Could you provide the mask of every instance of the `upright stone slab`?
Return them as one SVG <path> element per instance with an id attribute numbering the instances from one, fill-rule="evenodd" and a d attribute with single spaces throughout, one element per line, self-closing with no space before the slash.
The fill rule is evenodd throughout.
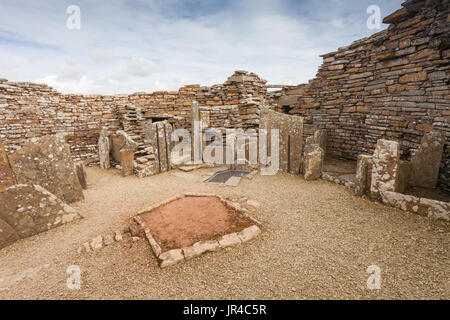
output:
<path id="1" fill-rule="evenodd" d="M 18 184 L 34 184 L 39 185 L 48 190 L 59 198 L 68 203 L 72 203 L 84 199 L 82 187 L 76 174 L 69 147 L 66 143 L 62 135 L 50 135 L 37 139 L 35 138 L 25 143 L 22 148 L 18 150 L 9 156 L 9 160 Z"/>
<path id="2" fill-rule="evenodd" d="M 362 196 L 368 193 L 370 189 L 371 182 L 372 166 L 372 156 L 366 155 L 359 155 L 357 160 L 356 177 L 356 182 L 355 195 Z"/>
<path id="3" fill-rule="evenodd" d="M 126 149 L 122 149 L 121 151 L 120 149 L 120 156 L 121 162 L 120 161 L 122 177 L 123 176 L 129 176 L 134 174 L 134 152 Z"/>
<path id="4" fill-rule="evenodd" d="M 138 150 L 138 145 L 124 130 L 120 130 L 116 132 L 116 134 L 111 136 L 111 153 L 115 161 L 120 163 L 122 176 L 128 176 L 134 174 L 134 153 Z"/>
<path id="5" fill-rule="evenodd" d="M 324 154 L 326 153 L 327 141 L 327 134 L 326 130 L 322 129 L 318 129 L 314 131 L 313 139 L 314 137 L 314 143 L 319 145 L 319 147 L 323 150 Z"/>
<path id="6" fill-rule="evenodd" d="M 116 162 L 121 163 L 122 159 L 121 158 L 121 151 L 122 149 L 126 150 L 130 152 L 136 152 L 138 148 L 137 144 L 126 132 L 122 130 L 118 130 L 115 134 L 110 137 L 111 141 L 111 154 L 113 158 Z"/>
<path id="7" fill-rule="evenodd" d="M 0 191 L 2 191 L 11 186 L 15 184 L 15 180 L 12 171 L 10 167 L 9 161 L 3 144 L 1 140 L 0 141 Z"/>
<path id="8" fill-rule="evenodd" d="M 83 163 L 76 163 L 75 166 L 75 170 L 79 181 L 82 188 L 86 190 L 87 188 L 87 176 L 84 165 Z"/>
<path id="9" fill-rule="evenodd" d="M 381 200 L 380 192 L 385 191 L 392 191 L 396 192 L 398 187 L 399 163 L 400 151 L 398 142 L 381 139 L 379 139 L 374 152 L 372 162 L 373 164 L 371 182 L 371 197 L 375 200 Z"/>
<path id="10" fill-rule="evenodd" d="M 199 123 L 200 123 L 200 113 L 199 106 L 197 101 L 193 101 L 192 103 L 191 110 L 191 141 L 192 145 L 191 150 L 191 155 L 192 161 L 198 160 L 196 161 L 200 163 L 201 163 L 200 159 L 202 159 L 202 154 L 203 150 L 202 143 L 202 132 L 198 132 L 196 136 L 195 134 L 197 130 L 199 128 L 195 126 Z M 196 142 L 199 146 L 200 147 L 196 149 L 194 146 Z"/>
<path id="11" fill-rule="evenodd" d="M 445 140 L 445 139 L 442 133 L 437 131 L 432 131 L 424 135 L 418 150 L 412 155 L 411 159 L 412 169 L 409 184 L 412 186 L 427 188 L 434 188 L 437 183 L 439 173 L 439 169 L 442 158 Z"/>
<path id="12" fill-rule="evenodd" d="M 324 153 L 322 149 L 316 144 L 312 144 L 310 147 L 311 150 L 305 155 L 304 168 L 304 177 L 306 181 L 316 180 L 320 178 L 322 174 L 324 157 Z"/>
<path id="13" fill-rule="evenodd" d="M 110 141 L 108 132 L 106 128 L 103 128 L 101 131 L 98 142 L 98 147 L 100 166 L 103 169 L 109 169 L 110 167 Z"/>
<path id="14" fill-rule="evenodd" d="M 275 129 L 279 130 L 279 159 L 280 171 L 289 173 L 300 174 L 301 170 L 303 157 L 302 153 L 303 147 L 303 118 L 301 117 L 289 115 L 266 109 L 261 111 L 260 125 L 260 129 L 267 129 L 268 143 L 268 152 L 270 152 L 273 141 L 271 141 L 271 131 Z"/>
<path id="15" fill-rule="evenodd" d="M 151 142 L 153 149 L 155 153 L 155 162 L 156 172 L 159 173 L 169 171 L 171 168 L 171 156 L 172 144 L 171 140 L 172 128 L 171 124 L 166 121 L 160 121 L 151 124 L 148 129 L 147 135 Z"/>
<path id="16" fill-rule="evenodd" d="M 6 230 L 7 237 L 0 235 L 0 239 L 3 238 L 4 244 L 0 243 L 0 247 L 6 243 L 10 243 L 11 239 L 17 238 L 14 234 L 21 238 L 25 238 L 53 228 L 82 217 L 76 211 L 51 193 L 40 186 L 34 185 L 17 184 L 8 188 L 0 193 L 0 230 L 2 223 Z M 10 227 L 5 228 L 5 223 Z"/>

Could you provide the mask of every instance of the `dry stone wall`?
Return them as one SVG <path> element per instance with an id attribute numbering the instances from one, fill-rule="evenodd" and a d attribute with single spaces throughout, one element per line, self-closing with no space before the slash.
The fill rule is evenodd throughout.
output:
<path id="1" fill-rule="evenodd" d="M 219 127 L 245 127 L 258 126 L 258 110 L 255 103 L 263 103 L 266 93 L 265 80 L 260 79 L 257 75 L 243 71 L 237 71 L 223 84 L 210 86 L 188 85 L 176 91 L 161 91 L 150 93 L 137 93 L 126 95 L 105 96 L 101 95 L 64 95 L 43 84 L 9 82 L 5 79 L 0 79 L 0 137 L 3 141 L 8 154 L 20 148 L 28 139 L 58 133 L 64 133 L 75 160 L 97 157 L 98 151 L 98 139 L 102 128 L 107 128 L 112 135 L 118 130 L 123 130 L 139 143 L 144 144 L 143 139 L 148 123 L 166 119 L 176 128 L 190 129 L 190 118 L 192 101 L 197 101 L 202 108 L 211 108 L 210 119 L 212 125 Z M 234 106 L 233 112 L 221 112 L 221 108 L 226 109 Z"/>
<path id="2" fill-rule="evenodd" d="M 384 22 L 390 24 L 389 28 L 366 38 L 354 42 L 348 46 L 322 56 L 324 60 L 315 79 L 296 87 L 286 87 L 280 92 L 272 92 L 267 99 L 276 104 L 276 110 L 303 116 L 305 120 L 305 134 L 311 135 L 315 128 L 327 129 L 328 135 L 328 146 L 327 153 L 340 158 L 356 160 L 359 154 L 372 154 L 378 139 L 397 140 L 400 144 L 402 160 L 410 160 L 411 154 L 418 149 L 421 140 L 425 133 L 435 130 L 442 132 L 445 137 L 445 152 L 441 163 L 438 184 L 441 188 L 450 190 L 450 93 L 449 86 L 450 64 L 450 4 L 448 0 L 412 0 L 404 2 L 402 9 L 385 18 Z"/>

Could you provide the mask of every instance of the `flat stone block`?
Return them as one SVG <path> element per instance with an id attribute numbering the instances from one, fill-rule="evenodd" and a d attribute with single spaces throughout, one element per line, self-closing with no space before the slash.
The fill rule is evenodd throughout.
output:
<path id="1" fill-rule="evenodd" d="M 241 243 L 241 239 L 238 237 L 237 233 L 232 233 L 223 236 L 220 238 L 219 238 L 218 242 L 221 247 L 224 248 L 240 244 Z"/>
<path id="2" fill-rule="evenodd" d="M 245 242 L 250 240 L 254 238 L 261 232 L 260 228 L 255 225 L 252 226 L 247 228 L 238 233 L 237 235 L 242 242 Z"/>
<path id="3" fill-rule="evenodd" d="M 161 254 L 160 254 L 159 258 L 160 262 L 160 267 L 163 268 L 173 265 L 184 260 L 184 256 L 181 249 L 174 249 Z"/>

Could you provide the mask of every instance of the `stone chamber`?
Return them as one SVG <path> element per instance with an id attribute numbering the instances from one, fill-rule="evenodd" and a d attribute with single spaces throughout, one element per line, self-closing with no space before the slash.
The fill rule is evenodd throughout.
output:
<path id="1" fill-rule="evenodd" d="M 86 166 L 99 166 L 104 170 L 117 167 L 123 177 L 134 175 L 143 178 L 177 169 L 187 171 L 195 170 L 205 164 L 175 163 L 171 154 L 174 144 L 170 135 L 177 129 L 187 129 L 192 135 L 196 121 L 200 121 L 204 128 L 213 128 L 224 136 L 227 129 L 262 130 L 279 129 L 279 172 L 303 176 L 306 181 L 322 179 L 354 189 L 354 194 L 406 211 L 437 219 L 448 221 L 450 210 L 450 92 L 449 88 L 450 60 L 450 6 L 448 1 L 407 0 L 401 9 L 386 17 L 387 29 L 322 56 L 323 60 L 315 78 L 297 86 L 271 85 L 254 73 L 238 70 L 222 84 L 209 86 L 187 85 L 176 91 L 163 91 L 110 96 L 61 94 L 47 85 L 0 80 L 0 249 L 16 241 L 82 218 L 70 205 L 84 200 L 83 189 L 87 188 Z M 254 171 L 261 168 L 245 157 L 244 162 L 229 169 Z M 98 239 L 85 246 L 86 251 L 94 250 L 106 239 Z M 244 155 L 248 156 L 251 141 L 245 145 Z"/>

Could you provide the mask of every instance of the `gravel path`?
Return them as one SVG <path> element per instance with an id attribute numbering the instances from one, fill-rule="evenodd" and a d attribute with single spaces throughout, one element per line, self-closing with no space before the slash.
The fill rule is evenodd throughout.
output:
<path id="1" fill-rule="evenodd" d="M 89 190 L 85 191 L 86 200 L 73 205 L 86 218 L 18 242 L 0 251 L 0 299 L 241 299 L 378 299 L 382 298 L 405 299 L 449 299 L 450 231 L 449 224 L 394 209 L 353 196 L 352 190 L 323 181 L 305 182 L 302 177 L 293 175 L 256 176 L 251 180 L 242 179 L 238 187 L 225 187 L 201 182 L 204 174 L 211 173 L 211 169 L 195 170 L 189 179 L 167 173 L 143 179 L 133 177 L 121 178 L 116 170 L 105 172 L 97 168 L 88 168 Z M 91 253 L 77 253 L 78 247 L 98 235 L 125 228 L 136 212 L 152 204 L 184 192 L 213 192 L 237 201 L 243 197 L 260 202 L 261 208 L 251 214 L 264 224 L 263 233 L 254 240 L 231 249 L 217 251 L 165 269 L 159 268 L 148 244 L 144 239 L 134 242 L 128 238 Z M 374 264 L 381 268 L 382 276 L 381 290 L 366 290 L 366 268 Z M 80 290 L 68 290 L 66 268 L 71 265 L 79 265 L 82 271 L 82 286 Z"/>

